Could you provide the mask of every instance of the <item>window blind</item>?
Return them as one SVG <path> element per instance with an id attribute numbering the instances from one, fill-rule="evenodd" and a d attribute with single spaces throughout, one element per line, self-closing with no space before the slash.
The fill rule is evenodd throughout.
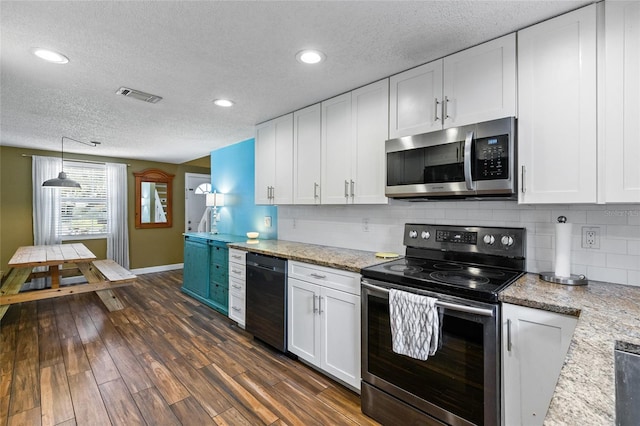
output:
<path id="1" fill-rule="evenodd" d="M 107 195 L 106 168 L 104 164 L 81 163 L 70 161 L 64 161 L 64 170 L 68 178 L 80 182 L 81 188 L 60 188 L 60 204 L 61 212 L 57 232 L 59 236 L 74 236 L 107 234 L 109 230 L 107 215 Z"/>

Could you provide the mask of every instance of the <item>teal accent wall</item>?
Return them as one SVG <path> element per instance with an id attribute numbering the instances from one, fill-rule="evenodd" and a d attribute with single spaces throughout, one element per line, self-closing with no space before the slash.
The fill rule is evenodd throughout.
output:
<path id="1" fill-rule="evenodd" d="M 225 194 L 225 206 L 220 209 L 220 220 L 217 226 L 220 234 L 227 234 L 244 236 L 248 231 L 258 231 L 261 239 L 277 239 L 277 206 L 255 206 L 255 155 L 254 157 L 255 147 L 254 139 L 250 139 L 211 152 L 211 169 L 212 189 Z M 264 216 L 270 216 L 272 224 L 271 228 L 264 227 Z"/>

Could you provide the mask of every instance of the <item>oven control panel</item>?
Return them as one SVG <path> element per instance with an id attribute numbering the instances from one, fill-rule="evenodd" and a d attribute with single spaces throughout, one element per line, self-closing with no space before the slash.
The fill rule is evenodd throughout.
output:
<path id="1" fill-rule="evenodd" d="M 404 245 L 408 247 L 463 252 L 468 252 L 516 257 L 524 257 L 526 246 L 525 236 L 527 229 L 521 228 L 484 227 L 441 225 L 416 224 L 405 224 Z"/>

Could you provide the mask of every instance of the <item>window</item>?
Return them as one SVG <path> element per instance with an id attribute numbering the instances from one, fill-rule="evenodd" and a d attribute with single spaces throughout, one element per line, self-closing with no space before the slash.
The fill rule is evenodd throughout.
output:
<path id="1" fill-rule="evenodd" d="M 57 229 L 58 237 L 67 237 L 104 235 L 109 232 L 107 209 L 107 191 L 106 168 L 104 164 L 95 164 L 64 161 L 64 169 L 67 177 L 80 183 L 81 188 L 61 188 L 59 193 L 60 199 L 60 212 Z"/>

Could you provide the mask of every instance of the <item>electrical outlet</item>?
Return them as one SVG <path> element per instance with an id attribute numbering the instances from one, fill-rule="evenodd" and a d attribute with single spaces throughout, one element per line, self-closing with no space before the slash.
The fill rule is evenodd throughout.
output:
<path id="1" fill-rule="evenodd" d="M 370 231 L 369 224 L 369 220 L 368 218 L 364 218 L 362 221 L 362 228 L 364 232 L 368 232 Z"/>
<path id="2" fill-rule="evenodd" d="M 600 249 L 600 227 L 582 227 L 582 248 L 595 249 Z"/>
<path id="3" fill-rule="evenodd" d="M 272 220 L 271 216 L 265 216 L 264 219 L 264 226 L 268 228 L 270 228 L 272 225 Z"/>

